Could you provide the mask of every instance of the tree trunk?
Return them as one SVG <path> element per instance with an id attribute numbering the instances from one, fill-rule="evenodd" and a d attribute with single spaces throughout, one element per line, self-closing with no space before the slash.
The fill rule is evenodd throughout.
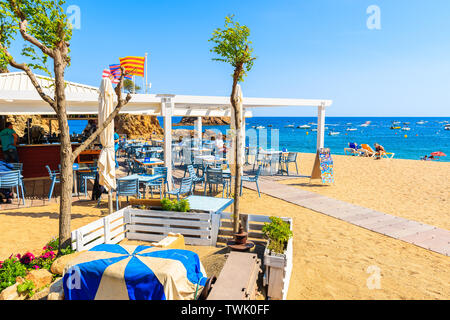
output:
<path id="1" fill-rule="evenodd" d="M 57 55 L 55 58 L 55 97 L 57 108 L 57 113 L 60 131 L 60 137 L 61 149 L 60 153 L 61 161 L 61 189 L 60 208 L 59 231 L 59 249 L 67 248 L 71 243 L 71 212 L 72 200 L 73 178 L 72 148 L 68 123 L 68 119 L 66 109 L 65 85 L 64 78 L 64 68 L 61 56 Z"/>
<path id="2" fill-rule="evenodd" d="M 242 126 L 242 116 L 241 118 L 242 110 L 238 106 L 236 96 L 237 84 L 238 84 L 240 75 L 242 71 L 242 66 L 236 68 L 233 79 L 233 87 L 231 97 L 231 103 L 234 110 L 236 137 L 235 141 L 234 156 L 235 179 L 234 192 L 234 231 L 236 234 L 239 230 L 240 224 L 240 195 L 241 173 L 242 164 L 241 163 L 241 139 L 240 134 Z"/>

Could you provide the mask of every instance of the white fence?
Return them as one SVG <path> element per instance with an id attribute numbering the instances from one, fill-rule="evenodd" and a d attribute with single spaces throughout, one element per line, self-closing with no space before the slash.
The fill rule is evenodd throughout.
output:
<path id="1" fill-rule="evenodd" d="M 72 232 L 72 248 L 77 251 L 82 251 L 89 250 L 100 244 L 116 244 L 125 239 L 125 234 L 127 230 L 127 226 L 124 217 L 127 207 L 102 219 L 96 221 Z"/>

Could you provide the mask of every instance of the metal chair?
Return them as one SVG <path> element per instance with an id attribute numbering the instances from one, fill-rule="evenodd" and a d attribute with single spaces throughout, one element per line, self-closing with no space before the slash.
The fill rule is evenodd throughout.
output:
<path id="1" fill-rule="evenodd" d="M 94 167 L 93 167 L 83 171 L 77 171 L 77 175 L 78 189 L 77 187 L 78 193 L 78 195 L 82 189 L 85 193 L 85 197 L 87 197 L 87 192 L 88 188 L 87 186 L 88 180 L 95 180 L 97 172 L 98 172 L 98 168 Z"/>
<path id="2" fill-rule="evenodd" d="M 206 180 L 204 194 L 206 197 L 208 186 L 209 188 L 209 194 L 212 195 L 213 186 L 215 186 L 217 191 L 219 185 L 222 185 L 223 190 L 222 191 L 222 198 L 226 197 L 225 196 L 225 189 L 227 189 L 227 182 L 224 178 L 222 169 L 218 169 L 208 168 L 206 171 Z M 227 191 L 227 196 L 228 194 L 228 189 Z"/>
<path id="3" fill-rule="evenodd" d="M 24 207 L 26 205 L 24 193 L 23 183 L 21 174 L 20 170 L 13 170 L 15 171 L 4 172 L 0 172 L 0 188 L 3 189 L 11 189 L 16 188 L 18 200 L 20 204 L 20 197 L 19 188 L 20 186 L 23 203 Z"/>
<path id="4" fill-rule="evenodd" d="M 49 173 L 49 176 L 51 180 L 51 185 L 49 195 L 49 200 L 50 202 L 54 191 L 54 188 L 56 184 L 61 182 L 60 179 L 60 171 L 52 171 L 50 167 L 47 165 L 46 167 Z"/>
<path id="5" fill-rule="evenodd" d="M 289 172 L 289 164 L 291 163 L 295 163 L 297 175 L 299 175 L 297 160 L 298 155 L 299 154 L 290 152 L 287 157 L 286 159 L 282 159 L 281 161 L 285 166 L 285 171 L 286 171 L 288 176 L 290 175 Z"/>
<path id="6" fill-rule="evenodd" d="M 161 200 L 163 197 L 163 185 L 165 188 L 164 196 L 168 189 L 168 185 L 167 172 L 168 171 L 167 167 L 158 167 L 154 168 L 154 174 L 157 175 L 162 175 L 162 178 L 146 183 L 145 186 L 150 188 L 151 194 L 153 199 L 153 188 L 157 188 L 159 189 Z M 145 199 L 145 195 L 144 193 L 144 197 Z"/>
<path id="7" fill-rule="evenodd" d="M 258 194 L 261 199 L 261 196 L 258 182 L 260 174 L 261 174 L 261 165 L 257 170 L 255 176 L 243 176 L 241 177 L 240 192 L 241 197 L 243 193 L 243 183 L 244 181 L 256 183 Z"/>
<path id="8" fill-rule="evenodd" d="M 205 177 L 203 176 L 198 176 L 193 165 L 189 165 L 188 164 L 187 169 L 189 173 L 190 177 L 192 177 L 193 181 L 193 190 L 195 193 L 196 184 L 198 183 L 202 183 L 202 185 L 203 185 L 205 181 Z"/>
<path id="9" fill-rule="evenodd" d="M 180 200 L 180 196 L 183 195 L 189 194 L 190 196 L 192 193 L 192 187 L 193 183 L 192 181 L 192 177 L 186 177 L 188 178 L 183 178 L 181 183 L 180 188 L 167 192 L 168 195 L 169 193 L 169 198 L 170 200 L 170 195 L 176 195 L 178 201 Z"/>
<path id="10" fill-rule="evenodd" d="M 140 200 L 141 196 L 139 189 L 139 182 L 138 178 L 133 180 L 117 180 L 116 197 L 116 207 L 118 211 L 119 209 L 119 197 L 122 196 L 126 196 L 128 201 L 129 196 L 137 196 Z"/>

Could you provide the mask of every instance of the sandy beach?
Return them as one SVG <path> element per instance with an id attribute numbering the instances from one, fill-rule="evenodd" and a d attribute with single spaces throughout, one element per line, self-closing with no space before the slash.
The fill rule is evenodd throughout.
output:
<path id="1" fill-rule="evenodd" d="M 245 190 L 242 202 L 242 212 L 247 213 L 290 217 L 294 219 L 294 265 L 288 299 L 450 299 L 450 258 L 352 225 L 265 195 L 260 199 L 255 191 Z M 335 157 L 336 185 L 327 187 L 309 185 L 309 179 L 303 178 L 283 182 L 304 189 L 399 216 L 431 224 L 446 229 L 450 229 L 450 209 L 449 205 L 450 179 L 450 164 L 400 160 L 376 160 L 348 157 Z M 0 212 L 0 260 L 14 253 L 22 253 L 27 250 L 39 250 L 49 240 L 58 233 L 58 205 L 54 204 L 49 206 Z M 96 220 L 106 213 L 105 207 L 100 210 L 94 208 L 94 203 L 74 203 L 72 225 L 74 229 Z M 377 267 L 381 272 L 381 289 L 371 291 L 367 285 L 369 267 Z M 310 175 L 314 155 L 300 154 L 301 174 Z M 207 258 L 208 253 L 213 251 L 205 248 L 203 256 Z"/>

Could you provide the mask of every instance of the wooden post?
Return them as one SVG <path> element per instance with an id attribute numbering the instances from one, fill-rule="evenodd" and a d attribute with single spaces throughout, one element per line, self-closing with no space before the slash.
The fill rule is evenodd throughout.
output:
<path id="1" fill-rule="evenodd" d="M 202 136 L 203 138 L 202 129 L 203 131 L 202 124 L 202 117 L 198 117 L 196 121 L 196 138 L 198 139 L 199 143 L 198 147 L 201 148 L 202 148 Z"/>

